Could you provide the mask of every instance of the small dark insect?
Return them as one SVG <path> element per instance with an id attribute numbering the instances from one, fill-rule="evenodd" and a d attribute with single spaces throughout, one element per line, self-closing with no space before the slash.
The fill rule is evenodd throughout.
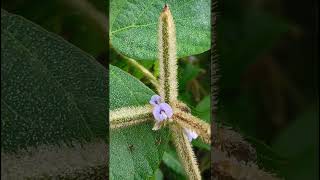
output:
<path id="1" fill-rule="evenodd" d="M 128 148 L 131 153 L 134 149 L 134 146 L 133 145 L 129 145 Z"/>

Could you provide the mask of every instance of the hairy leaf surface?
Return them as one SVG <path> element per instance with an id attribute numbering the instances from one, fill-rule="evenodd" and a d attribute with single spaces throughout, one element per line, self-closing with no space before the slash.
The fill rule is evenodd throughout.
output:
<path id="1" fill-rule="evenodd" d="M 108 129 L 107 118 L 107 71 L 89 55 L 57 36 L 44 30 L 44 29 L 23 18 L 1 10 L 1 150 L 5 152 L 17 151 L 21 149 L 43 145 L 70 144 L 74 142 L 84 142 L 93 139 L 99 139 L 106 140 Z"/>
<path id="2" fill-rule="evenodd" d="M 126 128 L 111 130 L 110 135 L 110 179 L 144 179 L 151 178 L 158 167 L 162 158 L 163 152 L 167 144 L 169 137 L 168 131 L 166 128 L 156 131 L 152 131 L 154 121 L 150 119 L 150 123 L 140 124 Z M 110 111 L 121 107 L 138 106 L 148 104 L 151 96 L 156 94 L 138 80 L 129 74 L 114 66 L 110 65 L 109 67 L 110 71 L 110 96 L 109 94 L 110 102 Z"/>
<path id="3" fill-rule="evenodd" d="M 110 5 L 111 9 L 110 16 L 110 42 L 115 49 L 121 53 L 131 58 L 153 60 L 157 59 L 158 53 L 157 47 L 158 21 L 159 16 L 166 2 L 169 6 L 176 25 L 177 41 L 177 57 L 183 57 L 201 53 L 208 50 L 210 47 L 210 0 L 187 0 L 175 1 L 153 0 L 145 1 L 137 0 L 133 1 L 123 0 L 112 0 Z"/>

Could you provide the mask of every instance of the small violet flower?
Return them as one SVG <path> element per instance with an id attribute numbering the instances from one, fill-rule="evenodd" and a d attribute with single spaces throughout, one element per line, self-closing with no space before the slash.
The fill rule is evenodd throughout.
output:
<path id="1" fill-rule="evenodd" d="M 161 97 L 158 95 L 154 95 L 150 98 L 152 99 L 148 102 L 154 106 L 156 106 L 160 104 L 161 102 Z"/>
<path id="2" fill-rule="evenodd" d="M 156 121 L 156 123 L 154 127 L 153 126 L 153 130 L 158 130 L 164 124 L 163 122 L 168 119 L 169 121 L 173 114 L 173 111 L 170 105 L 166 103 L 162 103 L 161 101 L 161 97 L 158 95 L 154 95 L 151 97 L 150 104 L 152 104 L 154 106 L 153 111 L 153 115 Z"/>
<path id="3" fill-rule="evenodd" d="M 160 104 L 154 107 L 153 112 L 154 117 L 156 120 L 156 121 L 160 122 L 167 119 L 171 118 L 173 114 L 173 111 L 169 104 L 165 103 L 160 103 Z"/>
<path id="4" fill-rule="evenodd" d="M 185 128 L 184 127 L 184 131 L 190 143 L 194 138 L 195 140 L 198 136 L 199 135 L 195 132 L 189 129 Z"/>

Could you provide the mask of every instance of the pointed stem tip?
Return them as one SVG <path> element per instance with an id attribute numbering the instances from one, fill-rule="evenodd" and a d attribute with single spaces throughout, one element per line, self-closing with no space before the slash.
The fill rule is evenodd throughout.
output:
<path id="1" fill-rule="evenodd" d="M 169 8 L 167 3 L 164 5 L 163 12 L 168 10 Z"/>

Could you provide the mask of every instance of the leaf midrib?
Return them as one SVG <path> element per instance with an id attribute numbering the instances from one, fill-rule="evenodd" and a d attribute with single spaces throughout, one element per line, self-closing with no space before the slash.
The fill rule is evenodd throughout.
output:
<path id="1" fill-rule="evenodd" d="M 122 31 L 126 29 L 135 28 L 143 27 L 153 25 L 158 23 L 159 22 L 145 24 L 137 25 L 136 24 L 137 20 L 142 16 L 155 1 L 150 1 L 152 2 L 144 7 L 144 8 L 137 17 L 133 23 L 125 27 L 121 28 L 115 30 L 110 32 L 110 35 L 117 33 L 118 31 Z M 119 10 L 117 15 L 115 15 L 113 22 L 112 22 L 110 27 L 114 27 L 113 26 L 116 20 L 119 13 L 121 13 L 121 9 L 123 9 L 124 8 L 126 3 L 123 3 Z M 192 2 L 194 1 L 192 0 L 186 2 L 180 6 L 179 6 L 174 10 L 176 11 L 182 8 Z M 176 22 L 180 20 L 186 19 L 190 19 L 193 17 L 189 17 L 187 18 L 175 19 Z"/>
<path id="2" fill-rule="evenodd" d="M 154 25 L 156 25 L 159 23 L 157 22 L 153 22 L 155 23 L 140 24 L 138 25 L 132 24 L 128 26 L 121 28 L 115 30 L 110 32 L 110 35 L 113 35 L 119 32 L 129 29 L 137 28 L 137 29 L 142 27 L 146 27 Z M 185 17 L 187 18 L 183 18 L 175 19 L 175 23 L 179 23 L 177 22 L 182 21 L 190 19 L 192 17 Z"/>

